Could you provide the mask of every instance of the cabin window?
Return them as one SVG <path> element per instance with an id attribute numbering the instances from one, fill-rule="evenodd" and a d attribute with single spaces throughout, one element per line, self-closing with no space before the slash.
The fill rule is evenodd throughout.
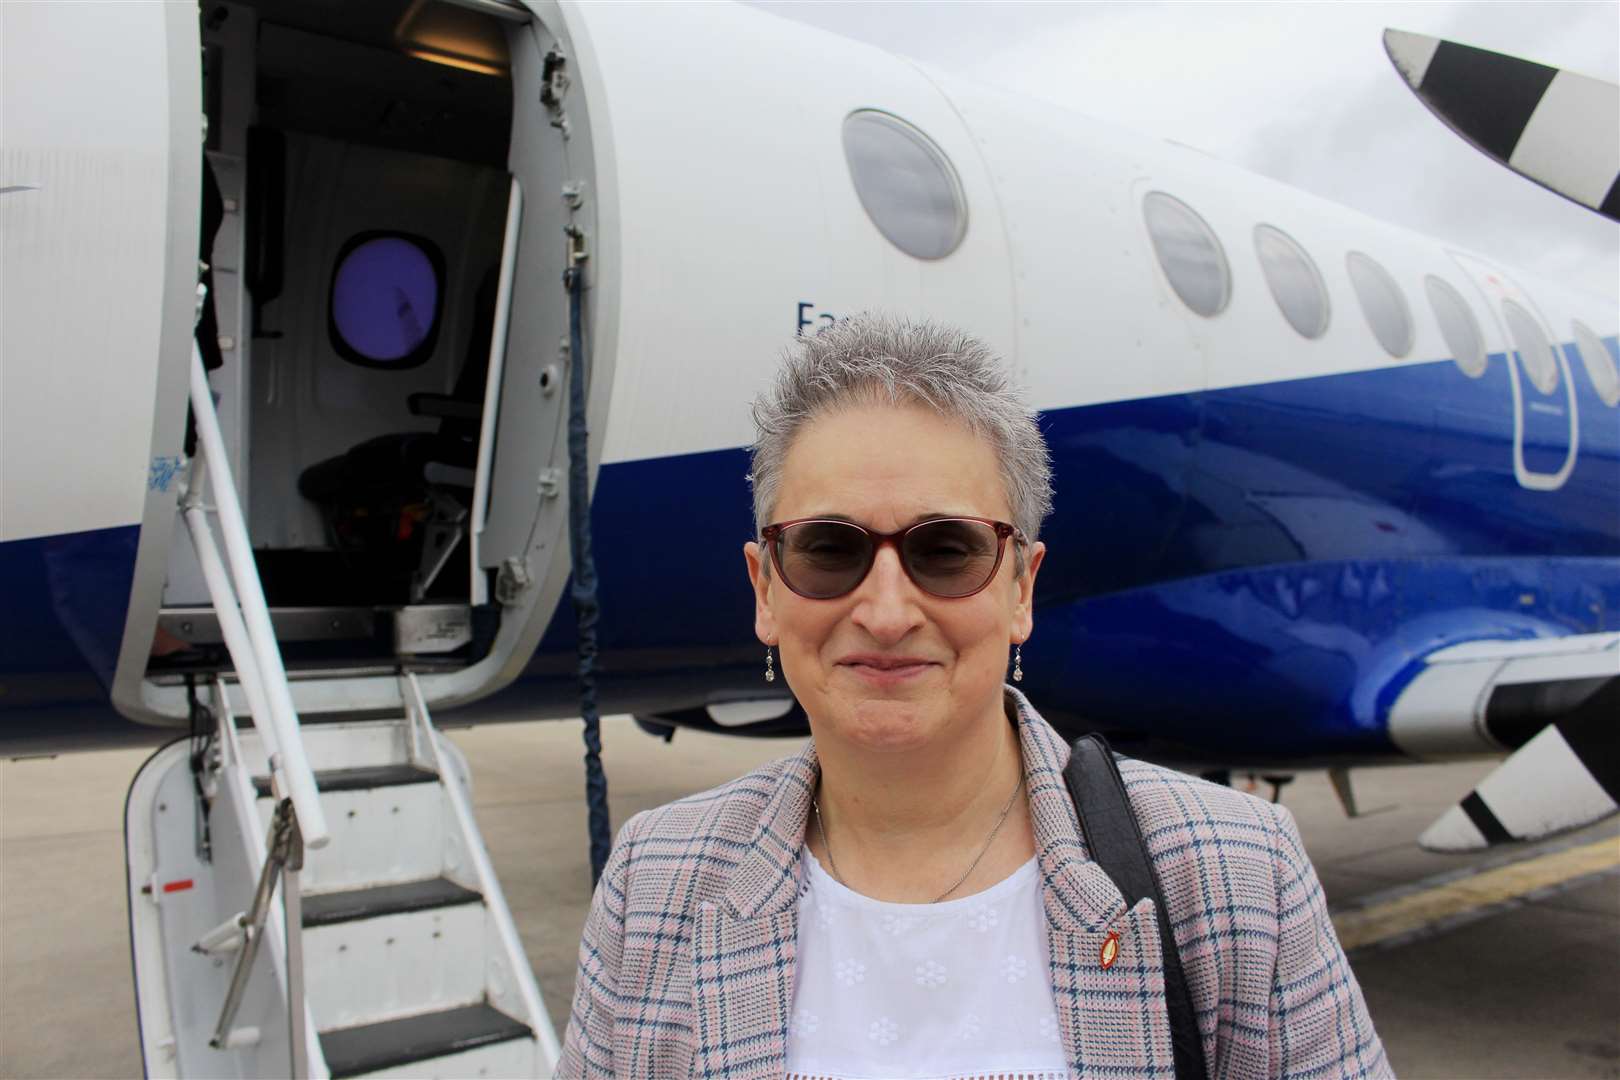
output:
<path id="1" fill-rule="evenodd" d="M 944 258 L 957 249 L 966 233 L 967 211 L 960 180 L 945 153 L 921 131 L 892 115 L 874 110 L 852 112 L 843 125 L 843 145 L 858 199 L 876 227 L 895 247 L 916 258 L 930 260 Z"/>
<path id="2" fill-rule="evenodd" d="M 1150 192 L 1144 198 L 1143 213 L 1159 263 L 1175 292 L 1188 307 L 1199 315 L 1211 317 L 1225 309 L 1231 296 L 1231 274 L 1222 246 L 1213 231 L 1201 217 L 1183 202 L 1163 192 Z"/>
<path id="3" fill-rule="evenodd" d="M 1558 386 L 1558 365 L 1547 338 L 1535 317 L 1512 300 L 1503 300 L 1502 308 L 1514 346 L 1524 370 L 1533 386 L 1542 394 L 1551 394 Z"/>
<path id="4" fill-rule="evenodd" d="M 1375 260 L 1361 252 L 1351 252 L 1347 257 L 1348 272 L 1365 317 L 1379 343 L 1390 356 L 1400 358 L 1409 354 L 1413 344 L 1413 321 L 1406 301 L 1393 277 Z"/>
<path id="5" fill-rule="evenodd" d="M 398 369 L 420 365 L 431 355 L 438 335 L 443 289 L 443 257 L 429 239 L 401 233 L 369 232 L 353 235 L 341 248 L 332 279 L 329 300 L 329 336 L 336 351 L 347 360 L 360 365 Z"/>
<path id="6" fill-rule="evenodd" d="M 1307 339 L 1319 339 L 1328 329 L 1330 307 L 1325 285 L 1314 262 L 1300 245 L 1284 232 L 1270 225 L 1262 224 L 1255 228 L 1256 251 L 1268 286 L 1282 313 L 1295 330 Z"/>
<path id="7" fill-rule="evenodd" d="M 1620 404 L 1620 373 L 1617 369 L 1615 357 L 1602 339 L 1583 323 L 1576 321 L 1574 327 L 1576 346 L 1595 391 L 1606 406 L 1615 407 Z"/>
<path id="8" fill-rule="evenodd" d="M 1470 307 L 1460 293 L 1444 279 L 1431 275 L 1425 279 L 1426 292 L 1437 319 L 1443 338 L 1457 366 L 1467 375 L 1476 378 L 1484 374 L 1487 367 L 1488 357 L 1479 325 Z"/>

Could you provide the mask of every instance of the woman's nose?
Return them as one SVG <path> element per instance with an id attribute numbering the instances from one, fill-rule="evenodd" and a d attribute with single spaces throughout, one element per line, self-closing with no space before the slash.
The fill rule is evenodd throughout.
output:
<path id="1" fill-rule="evenodd" d="M 917 600 L 916 587 L 905 573 L 893 545 L 884 545 L 877 551 L 872 568 L 857 590 L 857 602 L 851 618 L 880 644 L 889 645 L 896 643 L 924 622 L 924 617 Z"/>

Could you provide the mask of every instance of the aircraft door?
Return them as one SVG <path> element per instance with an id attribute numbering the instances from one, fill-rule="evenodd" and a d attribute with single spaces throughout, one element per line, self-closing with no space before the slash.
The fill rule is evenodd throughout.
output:
<path id="1" fill-rule="evenodd" d="M 1485 324 L 1495 330 L 1494 338 L 1502 342 L 1513 399 L 1513 458 L 1515 475 L 1522 487 L 1553 491 L 1564 484 L 1574 467 L 1578 452 L 1578 418 L 1574 384 L 1568 362 L 1532 298 L 1506 272 L 1484 260 L 1454 252 L 1453 259 L 1468 273 L 1484 297 L 1484 307 L 1491 317 Z"/>
<path id="2" fill-rule="evenodd" d="M 599 208 L 611 198 L 595 172 L 595 147 L 585 89 L 591 83 L 562 13 L 547 5 L 529 17 L 510 16 L 506 29 L 514 107 L 507 165 L 511 179 L 494 312 L 493 337 L 474 496 L 469 518 L 474 608 L 498 613 L 498 632 L 487 656 L 461 673 L 423 676 L 423 691 L 434 707 L 456 704 L 498 689 L 522 672 L 563 594 L 571 566 L 567 553 L 568 380 L 577 369 L 569 342 L 570 304 L 563 273 L 571 264 L 584 268 L 581 318 L 591 370 L 587 389 L 592 465 L 600 458 L 614 353 L 612 326 L 611 253 L 601 238 Z"/>
<path id="3" fill-rule="evenodd" d="M 174 65 L 169 58 L 198 55 L 197 16 L 182 5 L 40 5 L 7 5 L 2 35 L 6 132 L 0 152 L 0 261 L 7 269 L 0 290 L 0 689 L 5 710 L 26 710 L 34 689 L 44 701 L 75 700 L 91 723 L 105 722 L 106 695 L 122 650 L 143 655 L 150 639 L 125 642 L 130 606 L 149 577 L 148 530 L 166 531 L 175 500 L 197 282 L 200 90 L 195 65 Z M 60 707 L 48 720 L 55 732 L 71 721 Z"/>

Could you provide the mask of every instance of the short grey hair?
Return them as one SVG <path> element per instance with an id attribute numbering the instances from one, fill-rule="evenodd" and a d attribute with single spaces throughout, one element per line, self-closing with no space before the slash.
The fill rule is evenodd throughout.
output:
<path id="1" fill-rule="evenodd" d="M 756 537 L 769 522 L 779 493 L 783 464 L 793 442 L 805 425 L 822 415 L 858 404 L 920 405 L 961 423 L 989 443 L 996 454 L 1014 526 L 1033 544 L 1052 505 L 1051 457 L 1038 425 L 1011 378 L 1007 364 L 979 340 L 959 330 L 926 321 L 912 321 L 865 312 L 798 339 L 787 351 L 773 386 L 752 403 L 757 438 L 752 447 L 751 471 Z M 1015 544 L 1017 573 L 1023 573 L 1023 550 Z"/>

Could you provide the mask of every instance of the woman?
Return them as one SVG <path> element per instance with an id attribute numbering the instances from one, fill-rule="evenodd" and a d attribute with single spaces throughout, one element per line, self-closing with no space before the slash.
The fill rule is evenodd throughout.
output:
<path id="1" fill-rule="evenodd" d="M 1045 444 L 997 361 L 980 343 L 940 328 L 862 316 L 799 342 L 770 394 L 757 403 L 752 481 L 759 541 L 744 545 L 768 681 L 779 669 L 809 717 L 814 740 L 801 752 L 716 789 L 636 816 L 623 827 L 588 916 L 560 1076 L 960 1077 L 1170 1076 L 1173 1071 L 1156 916 L 1150 899 L 1127 911 L 1118 889 L 1088 856 L 1062 775 L 1069 748 L 1005 677 L 1022 678 L 1020 647 L 1033 630 L 1031 599 L 1046 547 L 1034 538 L 1051 501 Z M 1326 913 L 1321 889 L 1286 810 L 1168 770 L 1125 760 L 1119 764 L 1166 898 L 1212 1076 L 1385 1076 L 1390 1069 Z"/>

